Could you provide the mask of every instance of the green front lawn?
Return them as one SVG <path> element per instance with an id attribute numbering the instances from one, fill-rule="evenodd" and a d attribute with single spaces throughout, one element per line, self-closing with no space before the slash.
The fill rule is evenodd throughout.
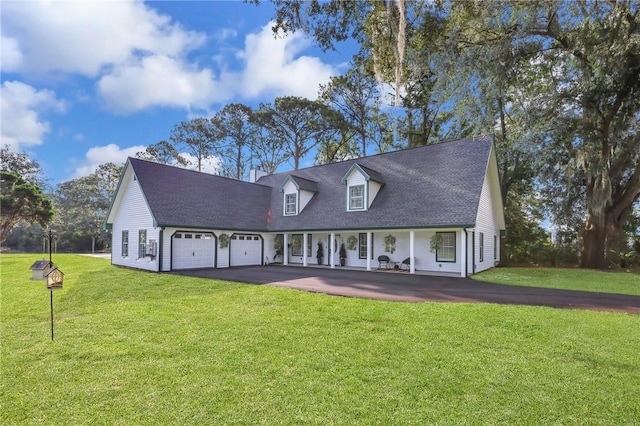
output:
<path id="1" fill-rule="evenodd" d="M 141 272 L 113 267 L 105 260 L 69 255 L 54 255 L 54 260 L 66 274 L 64 288 L 54 293 L 55 341 L 50 340 L 49 293 L 41 281 L 30 281 L 28 267 L 38 256 L 1 254 L 0 325 L 1 338 L 0 425 L 59 424 L 212 424 L 424 425 L 429 424 L 549 424 L 632 425 L 640 418 L 640 315 L 487 304 L 401 303 L 328 296 L 284 289 Z"/>
<path id="2" fill-rule="evenodd" d="M 499 267 L 476 274 L 473 279 L 500 284 L 561 289 L 624 294 L 633 295 L 640 295 L 640 273 L 617 271 L 605 271 L 578 269 L 533 267 Z"/>

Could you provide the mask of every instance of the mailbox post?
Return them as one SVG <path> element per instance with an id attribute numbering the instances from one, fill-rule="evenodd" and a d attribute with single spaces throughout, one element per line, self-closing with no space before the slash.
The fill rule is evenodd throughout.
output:
<path id="1" fill-rule="evenodd" d="M 50 292 L 50 306 L 51 328 L 51 340 L 54 341 L 54 328 L 53 291 L 56 290 L 62 289 L 63 286 L 64 274 L 58 267 L 53 264 L 52 259 L 52 251 L 51 247 L 53 238 L 52 230 L 50 228 L 48 232 L 49 248 L 49 269 L 42 274 L 46 281 L 47 288 Z"/>
<path id="2" fill-rule="evenodd" d="M 45 274 L 47 288 L 50 292 L 51 324 L 51 336 L 52 342 L 54 339 L 54 331 L 53 308 L 53 291 L 56 290 L 62 289 L 63 285 L 64 273 L 55 266 L 48 270 Z"/>

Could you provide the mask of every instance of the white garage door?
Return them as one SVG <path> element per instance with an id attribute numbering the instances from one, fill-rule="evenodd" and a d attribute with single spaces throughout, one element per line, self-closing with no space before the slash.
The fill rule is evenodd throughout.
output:
<path id="1" fill-rule="evenodd" d="M 214 266 L 214 244 L 215 240 L 212 233 L 179 232 L 173 235 L 172 256 L 172 269 L 184 269 L 209 268 Z"/>
<path id="2" fill-rule="evenodd" d="M 232 235 L 230 242 L 230 266 L 258 265 L 262 264 L 262 243 L 261 238 L 257 235 Z"/>

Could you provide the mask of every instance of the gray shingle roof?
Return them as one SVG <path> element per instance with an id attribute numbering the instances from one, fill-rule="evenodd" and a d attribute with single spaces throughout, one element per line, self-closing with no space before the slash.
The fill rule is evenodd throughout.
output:
<path id="1" fill-rule="evenodd" d="M 128 158 L 158 226 L 194 227 L 199 228 L 220 228 L 234 230 L 256 231 L 265 230 L 267 226 L 267 212 L 271 194 L 271 188 L 260 185 L 165 165 L 158 164 L 133 158 Z"/>
<path id="2" fill-rule="evenodd" d="M 385 183 L 384 179 L 381 173 L 363 165 L 359 162 L 357 162 L 358 166 L 369 176 L 370 180 L 383 184 Z"/>
<path id="3" fill-rule="evenodd" d="M 291 175 L 291 177 L 295 182 L 300 190 L 304 190 L 312 192 L 316 192 L 318 191 L 317 182 L 302 178 L 298 176 Z"/>
<path id="4" fill-rule="evenodd" d="M 491 136 L 476 138 L 470 138 L 387 153 L 262 177 L 254 184 L 129 158 L 155 218 L 159 226 L 175 226 L 255 231 L 296 231 L 426 227 L 474 225 L 492 142 Z M 346 188 L 340 181 L 355 163 L 376 175 L 374 180 L 385 182 L 368 211 L 346 212 Z M 295 216 L 283 216 L 282 184 L 290 175 L 307 189 L 317 191 L 301 213 Z"/>

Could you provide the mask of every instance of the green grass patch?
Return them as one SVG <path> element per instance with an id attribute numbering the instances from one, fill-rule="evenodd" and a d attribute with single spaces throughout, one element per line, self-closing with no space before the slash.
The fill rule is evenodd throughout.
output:
<path id="1" fill-rule="evenodd" d="M 55 341 L 50 341 L 49 294 L 42 281 L 29 281 L 29 266 L 38 256 L 1 254 L 0 323 L 1 340 L 0 425 L 61 424 L 188 424 L 381 425 L 550 424 L 631 425 L 640 420 L 640 315 L 487 304 L 403 303 L 336 297 L 284 289 L 136 271 L 112 267 L 107 260 L 57 254 L 53 259 L 66 274 L 64 289 L 54 292 Z"/>
<path id="2" fill-rule="evenodd" d="M 510 285 L 575 290 L 633 295 L 640 295 L 640 273 L 617 271 L 603 271 L 583 269 L 557 268 L 531 267 L 498 267 L 476 274 L 472 278 L 481 281 Z"/>

